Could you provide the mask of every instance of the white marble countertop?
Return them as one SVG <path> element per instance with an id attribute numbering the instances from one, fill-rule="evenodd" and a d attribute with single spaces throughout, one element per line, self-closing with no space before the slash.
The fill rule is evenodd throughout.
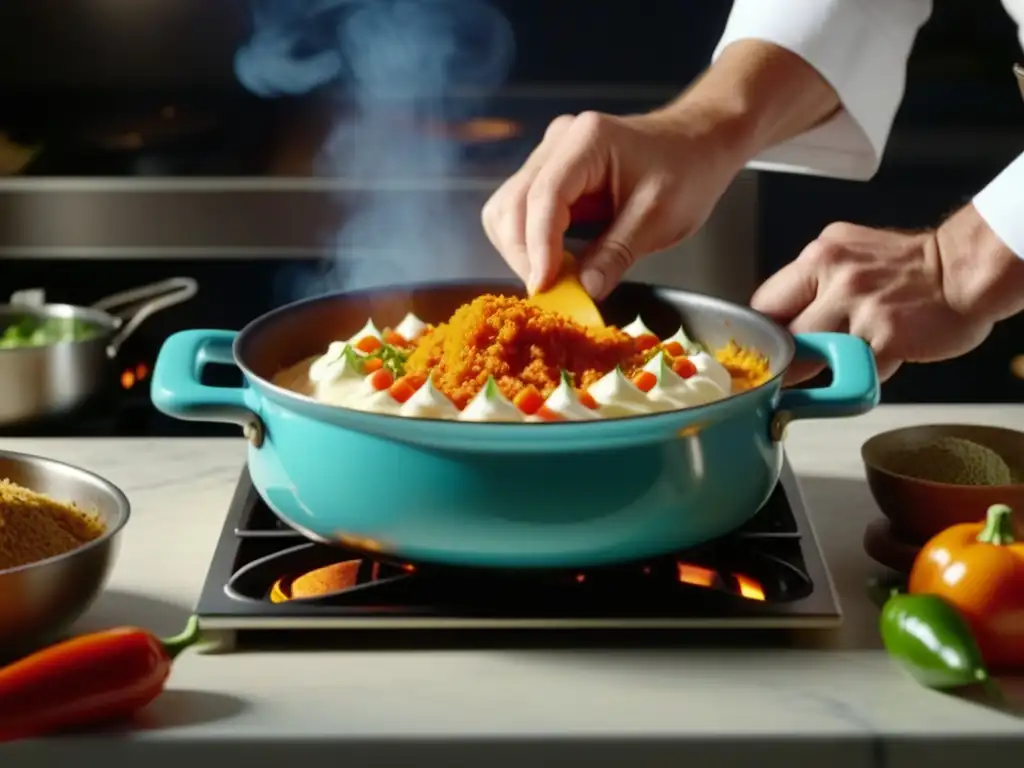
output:
<path id="1" fill-rule="evenodd" d="M 583 759 L 591 766 L 677 766 L 680 760 L 699 758 L 702 768 L 770 759 L 844 766 L 900 766 L 926 759 L 933 766 L 984 762 L 989 766 L 1019 764 L 1024 748 L 1024 719 L 977 703 L 921 689 L 893 666 L 878 645 L 876 612 L 863 594 L 866 577 L 881 570 L 861 550 L 864 525 L 878 514 L 864 483 L 858 448 L 870 435 L 895 426 L 933 422 L 990 423 L 1024 429 L 1024 407 L 892 406 L 857 419 L 796 423 L 786 440 L 841 599 L 845 620 L 842 629 L 807 633 L 783 647 L 615 651 L 473 650 L 270 652 L 205 655 L 189 651 L 177 661 L 168 689 L 131 731 L 49 739 L 0 747 L 3 767 L 103 760 L 106 768 L 145 760 L 148 768 L 217 750 L 253 765 L 279 765 L 281 761 L 405 768 L 416 758 L 447 766 L 553 765 Z M 168 634 L 178 631 L 196 600 L 245 454 L 242 439 L 4 439 L 0 447 L 48 456 L 92 469 L 122 487 L 134 509 L 108 590 L 82 621 L 81 630 L 131 622 Z M 1012 699 L 1024 705 L 1024 680 L 1004 683 Z"/>

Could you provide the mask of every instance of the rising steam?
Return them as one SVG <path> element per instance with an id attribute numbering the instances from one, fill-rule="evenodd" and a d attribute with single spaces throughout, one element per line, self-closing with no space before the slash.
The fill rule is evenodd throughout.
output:
<path id="1" fill-rule="evenodd" d="M 302 94 L 326 86 L 338 89 L 346 104 L 322 154 L 326 174 L 359 183 L 358 211 L 346 210 L 335 240 L 335 285 L 303 286 L 303 293 L 339 287 L 336 276 L 344 274 L 344 288 L 356 288 L 415 280 L 467 276 L 479 254 L 469 253 L 468 227 L 479 228 L 478 211 L 459 207 L 441 179 L 457 175 L 463 149 L 457 141 L 429 127 L 466 116 L 504 82 L 512 62 L 514 43 L 510 25 L 502 14 L 484 0 L 253 0 L 253 33 L 250 41 L 236 54 L 237 77 L 250 91 L 265 97 Z M 424 179 L 436 180 L 424 188 Z"/>

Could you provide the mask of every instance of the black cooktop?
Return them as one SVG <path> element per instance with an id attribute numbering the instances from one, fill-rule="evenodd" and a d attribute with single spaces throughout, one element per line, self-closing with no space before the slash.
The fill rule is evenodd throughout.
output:
<path id="1" fill-rule="evenodd" d="M 343 643 L 371 633 L 399 636 L 416 645 L 457 629 L 461 643 L 467 636 L 526 630 L 532 633 L 615 630 L 633 633 L 666 630 L 829 627 L 837 625 L 842 618 L 794 475 L 787 462 L 778 487 L 761 511 L 741 530 L 699 548 L 638 563 L 579 570 L 489 570 L 413 565 L 309 541 L 278 519 L 256 492 L 246 469 L 241 474 L 197 607 L 203 632 L 223 650 L 241 646 L 285 643 L 288 647 Z"/>
<path id="2" fill-rule="evenodd" d="M 66 438 L 153 437 L 236 437 L 242 434 L 238 426 L 231 424 L 178 420 L 162 414 L 152 404 L 149 393 L 149 386 L 144 386 L 130 392 L 115 392 L 80 408 L 74 412 L 63 416 L 29 422 L 0 429 L 0 437 L 62 437 Z"/>

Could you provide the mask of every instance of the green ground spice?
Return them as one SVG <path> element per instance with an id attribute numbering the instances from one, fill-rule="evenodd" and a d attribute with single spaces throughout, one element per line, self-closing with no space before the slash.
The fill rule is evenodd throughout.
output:
<path id="1" fill-rule="evenodd" d="M 1006 485 L 1014 482 L 1010 466 L 992 449 L 969 440 L 945 435 L 921 446 L 901 451 L 891 457 L 889 468 L 896 473 L 928 481 L 959 485 L 984 486 Z"/>

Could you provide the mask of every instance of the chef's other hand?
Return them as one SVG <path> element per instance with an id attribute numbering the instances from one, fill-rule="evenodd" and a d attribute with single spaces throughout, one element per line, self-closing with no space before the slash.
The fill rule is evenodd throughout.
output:
<path id="1" fill-rule="evenodd" d="M 581 263 L 581 283 L 594 298 L 604 298 L 639 257 L 669 247 L 701 227 L 743 160 L 719 149 L 708 121 L 688 112 L 663 110 L 644 115 L 616 116 L 592 112 L 556 118 L 549 126 L 542 141 L 519 170 L 496 191 L 483 208 L 482 219 L 487 236 L 516 273 L 526 282 L 531 293 L 549 286 L 556 277 L 562 261 L 564 235 L 571 222 L 571 206 L 585 196 L 607 195 L 611 202 L 612 224 L 587 250 Z"/>
<path id="2" fill-rule="evenodd" d="M 866 340 L 873 347 L 881 380 L 890 378 L 903 362 L 925 363 L 953 358 L 975 349 L 990 333 L 994 323 L 1024 309 L 1024 263 L 995 236 L 972 205 L 967 205 L 936 230 L 908 233 L 876 229 L 845 223 L 833 223 L 792 262 L 766 281 L 754 295 L 751 306 L 788 326 L 793 333 L 828 331 L 848 332 Z M 795 366 L 788 383 L 808 378 L 822 367 Z"/>

